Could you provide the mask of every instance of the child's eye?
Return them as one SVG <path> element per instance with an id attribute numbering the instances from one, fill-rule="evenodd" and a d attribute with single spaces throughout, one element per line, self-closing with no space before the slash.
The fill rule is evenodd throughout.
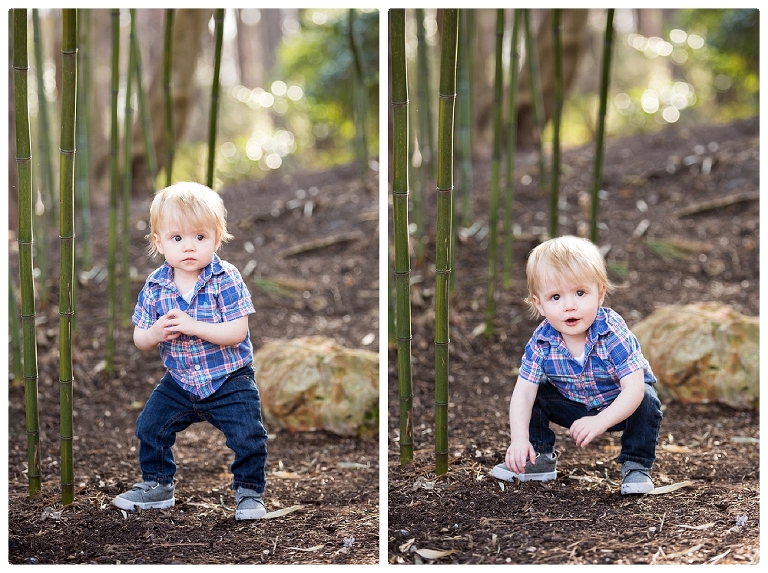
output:
<path id="1" fill-rule="evenodd" d="M 577 296 L 581 297 L 585 295 L 586 294 L 585 291 L 581 290 L 577 290 L 579 291 L 576 291 Z"/>
<path id="2" fill-rule="evenodd" d="M 203 241 L 205 238 L 206 237 L 202 234 L 198 234 L 197 233 L 196 238 L 199 241 Z"/>
<path id="3" fill-rule="evenodd" d="M 558 294 L 552 295 L 552 300 L 557 301 L 560 299 L 560 295 Z"/>
<path id="4" fill-rule="evenodd" d="M 181 237 L 178 235 L 176 235 L 172 237 L 171 240 L 177 242 L 181 241 Z"/>

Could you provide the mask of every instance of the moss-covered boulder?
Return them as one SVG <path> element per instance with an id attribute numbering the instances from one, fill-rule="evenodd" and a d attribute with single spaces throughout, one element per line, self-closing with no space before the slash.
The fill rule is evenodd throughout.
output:
<path id="1" fill-rule="evenodd" d="M 697 403 L 718 402 L 737 408 L 759 408 L 759 318 L 740 314 L 729 306 L 715 302 L 663 306 L 632 328 L 659 382 L 659 393 L 662 399 L 673 399 L 683 403 Z"/>
<path id="2" fill-rule="evenodd" d="M 292 432 L 324 430 L 343 436 L 378 435 L 378 354 L 369 351 L 345 348 L 327 337 L 314 336 L 267 342 L 254 356 L 254 365 L 262 403 L 262 414 L 269 430 L 284 429 Z"/>

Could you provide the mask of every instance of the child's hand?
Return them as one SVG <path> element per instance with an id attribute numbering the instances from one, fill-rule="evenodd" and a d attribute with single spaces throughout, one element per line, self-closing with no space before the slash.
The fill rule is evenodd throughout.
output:
<path id="1" fill-rule="evenodd" d="M 508 448 L 506 453 L 505 460 L 506 465 L 509 470 L 515 473 L 524 473 L 526 463 L 526 459 L 530 459 L 534 463 L 536 458 L 536 453 L 533 447 L 527 439 L 514 439 Z"/>
<path id="2" fill-rule="evenodd" d="M 163 323 L 164 340 L 168 341 L 176 339 L 180 334 L 195 335 L 194 329 L 197 323 L 194 319 L 179 309 L 173 309 L 157 321 Z"/>
<path id="3" fill-rule="evenodd" d="M 574 421 L 570 428 L 569 433 L 574 440 L 577 446 L 584 448 L 595 438 L 605 432 L 607 428 L 599 418 L 598 416 L 586 416 Z"/>

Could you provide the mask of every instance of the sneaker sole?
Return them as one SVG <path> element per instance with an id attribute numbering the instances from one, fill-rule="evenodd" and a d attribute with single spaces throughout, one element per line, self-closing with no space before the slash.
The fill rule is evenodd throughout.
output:
<path id="1" fill-rule="evenodd" d="M 256 520 L 261 518 L 266 515 L 266 511 L 263 507 L 259 509 L 236 510 L 235 515 L 235 520 Z"/>
<path id="2" fill-rule="evenodd" d="M 624 495 L 640 494 L 644 494 L 648 493 L 654 489 L 654 484 L 621 484 L 621 494 Z"/>
<path id="3" fill-rule="evenodd" d="M 491 472 L 491 475 L 496 478 L 506 481 L 513 481 L 515 478 L 522 482 L 533 481 L 551 481 L 557 479 L 557 471 L 529 474 L 518 474 L 495 465 Z"/>
<path id="4" fill-rule="evenodd" d="M 175 506 L 175 499 L 166 500 L 154 502 L 134 502 L 117 497 L 113 500 L 113 504 L 118 508 L 134 512 L 137 507 L 143 510 L 148 509 L 166 509 Z"/>

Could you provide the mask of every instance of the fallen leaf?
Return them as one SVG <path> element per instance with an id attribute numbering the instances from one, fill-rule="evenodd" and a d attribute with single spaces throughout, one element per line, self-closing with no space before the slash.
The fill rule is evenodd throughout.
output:
<path id="1" fill-rule="evenodd" d="M 412 538 L 407 541 L 399 546 L 400 553 L 401 552 L 407 552 L 413 544 L 415 542 L 415 538 Z"/>
<path id="2" fill-rule="evenodd" d="M 681 446 L 670 444 L 668 445 L 662 445 L 662 449 L 669 452 L 676 453 L 690 453 L 692 450 L 686 446 Z"/>
<path id="3" fill-rule="evenodd" d="M 692 526 L 681 524 L 675 524 L 676 527 L 685 528 L 685 529 L 702 530 L 707 529 L 715 525 L 715 524 L 716 523 L 713 522 L 709 523 L 697 526 Z"/>
<path id="4" fill-rule="evenodd" d="M 323 548 L 325 544 L 320 544 L 322 545 L 318 545 L 308 548 L 293 547 L 293 546 L 287 548 L 289 549 L 296 550 L 304 552 L 313 552 Z"/>
<path id="5" fill-rule="evenodd" d="M 687 487 L 693 484 L 693 481 L 685 480 L 687 481 L 680 482 L 673 484 L 659 487 L 655 488 L 647 493 L 650 495 L 655 495 L 669 493 L 685 487 Z"/>
<path id="6" fill-rule="evenodd" d="M 674 553 L 666 554 L 666 558 L 673 558 L 686 556 L 696 552 L 704 546 L 699 544 L 698 544 L 685 551 L 678 552 Z"/>
<path id="7" fill-rule="evenodd" d="M 267 513 L 260 519 L 270 519 L 285 516 L 304 507 L 301 505 L 294 505 L 287 508 L 283 508 L 272 512 Z"/>
<path id="8" fill-rule="evenodd" d="M 271 474 L 272 477 L 287 479 L 301 479 L 300 475 L 294 472 L 284 471 L 273 471 Z"/>
<path id="9" fill-rule="evenodd" d="M 731 436 L 731 442 L 740 443 L 759 444 L 760 440 L 756 438 L 745 436 Z"/>
<path id="10" fill-rule="evenodd" d="M 368 464 L 364 464 L 355 462 L 346 462 L 342 461 L 337 463 L 337 466 L 344 469 L 367 469 L 370 467 Z"/>
<path id="11" fill-rule="evenodd" d="M 460 552 L 457 550 L 444 550 L 422 549 L 417 549 L 416 552 L 417 554 L 426 559 L 434 560 L 456 553 Z"/>

